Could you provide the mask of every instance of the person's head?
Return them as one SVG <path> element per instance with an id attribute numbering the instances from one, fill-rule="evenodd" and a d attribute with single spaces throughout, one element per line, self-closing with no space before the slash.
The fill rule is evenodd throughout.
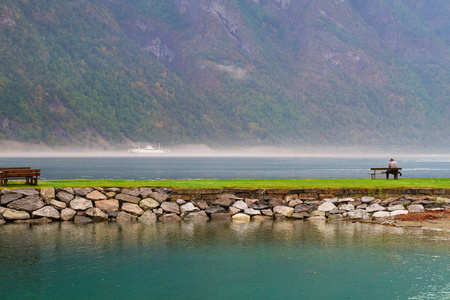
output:
<path id="1" fill-rule="evenodd" d="M 390 161 L 394 161 L 393 157 L 392 159 L 391 157 Z"/>

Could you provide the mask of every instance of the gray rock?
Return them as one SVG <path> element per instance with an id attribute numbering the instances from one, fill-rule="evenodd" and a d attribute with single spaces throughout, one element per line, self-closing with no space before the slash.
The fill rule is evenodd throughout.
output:
<path id="1" fill-rule="evenodd" d="M 40 198 L 37 196 L 27 196 L 24 198 L 22 198 L 9 203 L 7 207 L 12 209 L 26 211 L 30 213 L 33 211 L 37 210 L 45 206 L 45 202 Z"/>
<path id="2" fill-rule="evenodd" d="M 209 207 L 207 203 L 203 200 L 198 200 L 200 201 L 193 201 L 194 205 L 198 207 L 199 209 L 204 210 L 208 208 Z"/>
<path id="3" fill-rule="evenodd" d="M 355 202 L 355 199 L 354 198 L 346 197 L 348 198 L 344 198 L 338 199 L 338 203 L 349 202 Z"/>
<path id="4" fill-rule="evenodd" d="M 395 211 L 391 211 L 391 216 L 393 216 L 407 214 L 409 213 L 408 210 L 393 210 Z"/>
<path id="5" fill-rule="evenodd" d="M 196 212 L 192 212 L 184 216 L 184 220 L 196 220 L 207 221 L 209 219 L 205 211 L 200 211 Z"/>
<path id="6" fill-rule="evenodd" d="M 204 210 L 208 214 L 213 214 L 227 211 L 222 207 L 220 206 L 211 206 Z"/>
<path id="7" fill-rule="evenodd" d="M 160 208 L 155 209 L 151 210 L 154 212 L 152 213 L 155 213 L 158 217 L 163 215 L 164 213 L 164 211 Z"/>
<path id="8" fill-rule="evenodd" d="M 55 200 L 57 199 L 54 199 L 50 200 L 49 204 L 55 208 L 55 209 L 60 210 L 61 210 L 67 207 L 67 204 L 61 201 Z"/>
<path id="9" fill-rule="evenodd" d="M 89 200 L 76 196 L 69 204 L 72 209 L 80 211 L 83 211 L 93 207 L 93 204 L 91 200 Z"/>
<path id="10" fill-rule="evenodd" d="M 63 188 L 62 191 L 64 191 L 70 194 L 75 195 L 75 192 L 73 188 L 69 187 L 65 188 Z"/>
<path id="11" fill-rule="evenodd" d="M 226 195 L 222 195 L 218 196 L 219 198 L 212 203 L 215 205 L 217 205 L 222 207 L 227 208 L 233 203 L 235 197 L 234 195 L 224 194 Z M 230 198 L 231 196 L 234 198 Z M 228 197 L 229 195 L 230 197 Z"/>
<path id="12" fill-rule="evenodd" d="M 139 191 L 142 198 L 148 198 L 153 192 L 154 191 L 150 188 L 140 188 Z"/>
<path id="13" fill-rule="evenodd" d="M 139 221 L 143 223 L 148 224 L 155 223 L 157 220 L 157 215 L 150 210 L 146 210 L 139 218 L 138 216 L 138 221 Z"/>
<path id="14" fill-rule="evenodd" d="M 407 208 L 409 212 L 414 213 L 424 212 L 425 210 L 423 206 L 424 205 L 411 205 Z M 19 201 L 18 199 L 17 201 Z"/>
<path id="15" fill-rule="evenodd" d="M 342 204 L 339 206 L 339 210 L 343 210 L 348 211 L 353 210 L 356 208 L 351 204 Z"/>
<path id="16" fill-rule="evenodd" d="M 315 210 L 318 207 L 315 205 L 302 204 L 295 206 L 294 211 L 295 213 L 302 212 L 307 212 L 309 213 Z"/>
<path id="17" fill-rule="evenodd" d="M 24 211 L 20 211 L 13 209 L 5 209 L 2 214 L 4 219 L 7 220 L 26 220 L 30 218 L 30 216 L 28 212 Z"/>
<path id="18" fill-rule="evenodd" d="M 56 199 L 58 199 L 63 202 L 68 203 L 72 200 L 74 199 L 74 195 L 65 191 L 61 191 L 56 194 Z"/>
<path id="19" fill-rule="evenodd" d="M 367 197 L 362 197 L 361 200 L 363 203 L 370 203 L 376 199 L 373 197 L 369 197 L 365 196 Z"/>
<path id="20" fill-rule="evenodd" d="M 137 220 L 137 216 L 123 211 L 120 211 L 117 216 L 116 219 L 117 222 L 128 222 L 135 221 Z"/>
<path id="21" fill-rule="evenodd" d="M 273 211 L 275 218 L 290 218 L 294 212 L 294 208 L 285 206 L 275 206 L 273 209 Z"/>
<path id="22" fill-rule="evenodd" d="M 269 209 L 269 205 L 261 203 L 254 203 L 249 206 L 249 208 L 252 208 L 258 210 L 262 210 Z"/>
<path id="23" fill-rule="evenodd" d="M 106 199 L 108 200 L 103 200 L 95 201 L 95 207 L 102 210 L 103 211 L 117 212 L 119 209 L 119 201 L 114 199 Z"/>
<path id="24" fill-rule="evenodd" d="M 24 189 L 17 189 L 11 190 L 12 193 L 21 194 L 25 196 L 39 196 L 39 191 L 33 188 L 26 188 Z"/>
<path id="25" fill-rule="evenodd" d="M 190 202 L 185 204 L 180 207 L 181 213 L 184 215 L 194 212 L 198 212 L 199 210 L 199 208 L 195 206 L 194 205 L 194 204 Z"/>
<path id="26" fill-rule="evenodd" d="M 337 208 L 333 203 L 329 202 L 326 202 L 324 203 L 317 208 L 317 210 L 325 212 L 330 211 L 334 209 L 338 209 Z"/>
<path id="27" fill-rule="evenodd" d="M 284 206 L 285 203 L 283 199 L 280 199 L 276 198 L 274 199 L 270 199 L 269 202 L 268 206 L 271 208 L 273 208 L 277 206 Z M 252 208 L 254 208 L 253 206 Z"/>
<path id="28" fill-rule="evenodd" d="M 104 212 L 101 209 L 92 207 L 86 210 L 86 215 L 90 217 L 95 221 L 101 221 L 108 220 L 109 216 Z"/>
<path id="29" fill-rule="evenodd" d="M 57 210 L 52 206 L 45 206 L 31 213 L 33 218 L 40 217 L 44 217 L 52 219 L 60 219 L 60 214 L 58 210 Z"/>
<path id="30" fill-rule="evenodd" d="M 243 213 L 240 213 L 233 215 L 231 219 L 234 221 L 243 221 L 247 222 L 250 221 L 251 217 L 248 215 Z"/>
<path id="31" fill-rule="evenodd" d="M 338 202 L 338 199 L 336 198 L 328 198 L 321 200 L 325 203 L 329 202 L 334 204 Z"/>
<path id="32" fill-rule="evenodd" d="M 107 198 L 104 194 L 97 190 L 94 190 L 86 195 L 86 198 L 90 200 L 96 201 L 101 200 L 106 200 Z"/>
<path id="33" fill-rule="evenodd" d="M 362 219 L 367 220 L 369 219 L 369 215 L 367 211 L 359 209 L 355 209 L 357 210 L 349 211 L 348 211 L 347 215 L 349 219 Z"/>
<path id="34" fill-rule="evenodd" d="M 3 194 L 1 197 L 1 205 L 6 205 L 11 202 L 19 199 L 23 197 L 23 195 L 21 194 Z"/>
<path id="35" fill-rule="evenodd" d="M 142 200 L 138 197 L 122 193 L 121 194 L 117 194 L 115 197 L 115 199 L 120 201 L 123 202 L 127 202 L 137 204 Z"/>
<path id="36" fill-rule="evenodd" d="M 122 190 L 122 194 L 130 195 L 131 196 L 136 197 L 140 196 L 140 191 L 135 187 L 131 188 L 125 188 Z"/>
<path id="37" fill-rule="evenodd" d="M 139 205 L 131 203 L 124 203 L 122 206 L 122 211 L 124 211 L 128 213 L 135 214 L 133 215 L 141 216 L 144 212 L 144 210 L 139 207 Z"/>
<path id="38" fill-rule="evenodd" d="M 55 189 L 51 187 L 47 188 L 41 188 L 40 193 L 40 197 L 44 200 L 46 204 L 49 204 L 51 200 L 55 199 Z"/>
<path id="39" fill-rule="evenodd" d="M 166 212 L 171 213 L 180 214 L 180 207 L 174 202 L 165 202 L 161 203 L 161 208 Z"/>
<path id="40" fill-rule="evenodd" d="M 372 218 L 386 218 L 391 216 L 391 213 L 387 211 L 375 211 L 377 212 L 373 213 Z"/>
<path id="41" fill-rule="evenodd" d="M 261 211 L 262 215 L 267 216 L 273 217 L 273 211 L 270 209 L 264 209 L 262 210 Z"/>
<path id="42" fill-rule="evenodd" d="M 390 211 L 404 210 L 405 209 L 403 205 L 400 204 L 398 205 L 389 206 L 388 209 Z"/>
<path id="43" fill-rule="evenodd" d="M 310 213 L 310 217 L 324 217 L 326 216 L 326 212 L 322 211 L 316 210 Z"/>
<path id="44" fill-rule="evenodd" d="M 290 201 L 289 200 L 288 206 L 290 207 L 294 207 L 298 205 L 303 204 L 303 201 L 299 199 L 295 199 Z"/>
<path id="45" fill-rule="evenodd" d="M 250 216 L 261 215 L 261 211 L 260 210 L 256 210 L 251 208 L 248 208 L 244 210 L 244 214 L 246 214 Z"/>
<path id="46" fill-rule="evenodd" d="M 157 201 L 151 198 L 145 198 L 139 202 L 139 206 L 144 210 L 152 210 L 158 208 L 160 205 L 161 204 Z"/>
<path id="47" fill-rule="evenodd" d="M 93 190 L 92 188 L 75 188 L 73 189 L 75 194 L 79 196 L 83 197 L 85 196 Z"/>
<path id="48" fill-rule="evenodd" d="M 186 201 L 182 199 L 178 199 L 177 201 L 176 199 L 176 203 L 180 206 L 184 205 L 185 203 L 186 205 Z"/>
<path id="49" fill-rule="evenodd" d="M 120 193 L 121 189 L 116 187 L 109 187 L 111 188 L 107 188 L 106 191 L 107 192 Z"/>
<path id="50" fill-rule="evenodd" d="M 62 210 L 60 216 L 63 221 L 68 221 L 73 219 L 76 214 L 76 211 L 70 208 L 66 208 Z"/>
<path id="51" fill-rule="evenodd" d="M 244 210 L 248 208 L 248 206 L 244 201 L 240 200 L 238 201 L 236 201 L 232 206 L 239 209 L 240 210 Z"/>
<path id="52" fill-rule="evenodd" d="M 381 211 L 385 211 L 386 209 L 387 208 L 380 206 L 382 205 L 376 204 L 371 204 L 373 205 L 369 205 L 366 209 L 367 212 L 369 213 Z"/>
<path id="53" fill-rule="evenodd" d="M 170 197 L 164 190 L 156 190 L 146 197 L 152 198 L 160 203 L 167 201 L 171 198 Z"/>
<path id="54" fill-rule="evenodd" d="M 233 215 L 241 212 L 241 210 L 235 207 L 231 206 L 229 209 L 230 214 Z"/>

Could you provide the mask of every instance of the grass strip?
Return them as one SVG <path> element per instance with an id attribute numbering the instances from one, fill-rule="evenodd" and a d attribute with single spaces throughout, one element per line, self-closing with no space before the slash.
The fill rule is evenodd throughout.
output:
<path id="1" fill-rule="evenodd" d="M 37 188 L 50 187 L 60 188 L 69 187 L 140 187 L 144 186 L 151 187 L 165 187 L 189 189 L 214 188 L 243 188 L 247 189 L 266 188 L 290 189 L 307 188 L 365 188 L 369 189 L 392 188 L 400 189 L 403 188 L 439 188 L 450 189 L 450 178 L 414 178 L 410 179 L 389 180 L 383 179 L 280 179 L 232 179 L 228 180 L 212 179 L 190 180 L 105 180 L 88 180 L 84 179 L 66 180 L 39 181 Z M 24 188 L 33 186 L 23 184 L 23 182 L 10 182 L 7 188 Z"/>

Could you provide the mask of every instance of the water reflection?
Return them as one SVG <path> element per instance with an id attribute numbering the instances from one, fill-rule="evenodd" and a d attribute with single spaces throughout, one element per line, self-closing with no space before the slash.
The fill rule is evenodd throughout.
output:
<path id="1" fill-rule="evenodd" d="M 268 221 L 259 222 L 171 222 L 148 224 L 136 223 L 96 223 L 77 225 L 70 223 L 55 223 L 33 226 L 22 224 L 10 224 L 0 227 L 0 294 L 13 294 L 20 298 L 45 298 L 50 297 L 81 298 L 88 292 L 92 297 L 135 298 L 184 298 L 186 290 L 195 298 L 207 299 L 213 294 L 221 298 L 233 298 L 245 295 L 251 298 L 294 298 L 300 294 L 305 295 L 305 299 L 343 299 L 351 295 L 361 300 L 371 288 L 374 282 L 385 289 L 373 292 L 370 298 L 408 298 L 404 296 L 428 295 L 433 290 L 444 296 L 450 264 L 448 233 L 395 228 L 378 225 L 347 222 Z M 323 289 L 323 282 L 338 282 L 340 284 Z M 342 281 L 343 276 L 348 280 Z"/>

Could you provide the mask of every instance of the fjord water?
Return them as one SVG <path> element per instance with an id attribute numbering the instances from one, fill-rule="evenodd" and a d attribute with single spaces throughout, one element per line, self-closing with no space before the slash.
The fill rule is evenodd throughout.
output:
<path id="1" fill-rule="evenodd" d="M 258 178 L 262 179 L 343 178 L 369 178 L 368 174 L 371 167 L 387 167 L 389 157 L 359 157 L 353 158 L 337 157 L 183 157 L 161 156 L 141 156 L 96 157 L 0 157 L 0 166 L 7 167 L 28 166 L 41 169 L 41 180 L 74 179 L 129 179 L 138 180 L 179 179 L 237 179 Z M 396 158 L 399 166 L 403 168 L 403 178 L 450 178 L 450 157 L 423 156 L 425 157 L 403 157 Z"/>
<path id="2" fill-rule="evenodd" d="M 9 299 L 238 299 L 450 299 L 450 246 L 448 233 L 389 227 L 379 225 L 343 222 L 301 221 L 270 221 L 245 223 L 227 222 L 182 222 L 147 224 L 137 223 L 98 223 L 83 225 L 68 223 L 55 223 L 30 227 L 23 224 L 10 224 L 0 227 L 0 298 Z"/>

